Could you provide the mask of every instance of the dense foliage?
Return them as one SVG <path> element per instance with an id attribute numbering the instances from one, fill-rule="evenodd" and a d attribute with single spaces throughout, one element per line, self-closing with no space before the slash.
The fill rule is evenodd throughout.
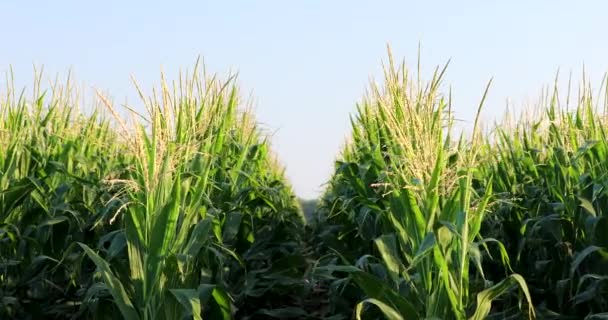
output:
<path id="1" fill-rule="evenodd" d="M 172 83 L 163 80 L 148 98 L 138 86 L 143 112 L 116 106 L 104 95 L 97 93 L 93 105 L 81 105 L 80 93 L 68 81 L 43 90 L 38 76 L 30 96 L 18 95 L 10 81 L 0 103 L 0 318 L 22 319 L 332 319 L 608 319 L 608 139 L 606 135 L 608 84 L 596 98 L 587 82 L 583 82 L 576 97 L 569 91 L 562 97 L 556 89 L 544 95 L 533 113 L 517 117 L 507 114 L 502 121 L 489 128 L 482 127 L 478 118 L 490 85 L 483 94 L 472 129 L 463 133 L 456 128 L 450 93 L 442 92 L 442 79 L 447 68 L 438 68 L 429 81 L 389 57 L 382 84 L 372 83 L 352 118 L 352 134 L 335 163 L 335 170 L 320 200 L 297 200 L 246 104 L 241 101 L 234 78 L 224 81 L 196 70 Z"/>
<path id="2" fill-rule="evenodd" d="M 223 82 L 195 71 L 191 78 L 184 77 L 172 89 L 164 80 L 157 96 L 143 100 L 147 115 L 135 114 L 127 121 L 103 95 L 89 114 L 79 112 L 79 95 L 69 86 L 56 86 L 43 93 L 36 86 L 33 100 L 15 96 L 12 87 L 2 102 L 0 128 L 3 142 L 0 148 L 0 207 L 1 225 L 0 314 L 2 318 L 98 318 L 159 319 L 188 317 L 233 318 L 264 317 L 279 307 L 298 305 L 297 287 L 304 289 L 302 278 L 306 268 L 302 251 L 303 220 L 298 203 L 249 112 L 242 108 L 233 80 Z M 102 117 L 102 110 L 109 110 L 113 117 Z"/>
<path id="3" fill-rule="evenodd" d="M 349 318 L 354 305 L 356 317 L 373 318 L 382 315 L 389 319 L 476 319 L 487 318 L 600 319 L 607 316 L 606 300 L 608 273 L 608 253 L 605 238 L 607 218 L 602 209 L 605 201 L 605 167 L 607 141 L 605 131 L 606 95 L 594 101 L 590 86 L 583 84 L 577 98 L 559 96 L 557 89 L 542 100 L 534 115 L 527 114 L 516 121 L 509 114 L 489 132 L 482 131 L 477 117 L 469 135 L 455 135 L 451 98 L 438 92 L 445 69 L 438 69 L 428 83 L 401 65 L 395 65 L 390 56 L 382 86 L 373 84 L 352 121 L 353 136 L 336 163 L 336 170 L 317 212 L 316 226 L 324 252 L 335 257 L 324 261 L 325 280 L 339 289 L 334 299 L 336 306 L 348 306 L 333 311 Z M 481 99 L 480 110 L 488 90 Z"/>

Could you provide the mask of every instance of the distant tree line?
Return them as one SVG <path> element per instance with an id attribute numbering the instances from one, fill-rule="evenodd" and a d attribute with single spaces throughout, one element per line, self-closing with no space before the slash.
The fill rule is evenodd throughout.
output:
<path id="1" fill-rule="evenodd" d="M 304 199 L 300 198 L 299 200 L 305 217 L 307 221 L 310 221 L 312 218 L 317 205 L 318 199 Z"/>

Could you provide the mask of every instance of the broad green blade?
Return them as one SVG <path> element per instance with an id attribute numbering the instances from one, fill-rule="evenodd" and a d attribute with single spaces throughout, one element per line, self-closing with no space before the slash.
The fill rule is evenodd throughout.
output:
<path id="1" fill-rule="evenodd" d="M 193 289 L 170 289 L 170 291 L 183 307 L 187 312 L 183 315 L 186 316 L 191 317 L 196 320 L 202 320 L 201 310 L 202 311 L 198 290 Z"/>
<path id="2" fill-rule="evenodd" d="M 388 320 L 397 320 L 418 319 L 412 316 L 410 317 L 400 315 L 396 310 L 387 305 L 381 301 L 371 298 L 364 300 L 358 304 L 356 308 L 356 316 L 358 320 L 363 320 L 363 306 L 366 304 L 372 304 L 379 308 L 384 315 Z"/>
<path id="3" fill-rule="evenodd" d="M 86 245 L 82 243 L 78 243 L 88 256 L 100 270 L 105 283 L 108 287 L 112 296 L 124 319 L 129 320 L 136 320 L 140 319 L 138 314 L 121 282 L 118 279 L 111 270 L 110 265 Z"/>

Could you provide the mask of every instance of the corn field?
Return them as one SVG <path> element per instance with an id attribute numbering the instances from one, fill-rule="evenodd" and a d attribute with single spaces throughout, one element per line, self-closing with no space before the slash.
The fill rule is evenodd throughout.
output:
<path id="1" fill-rule="evenodd" d="M 158 88 L 142 88 L 134 82 L 133 89 L 140 97 L 141 108 L 115 104 L 110 97 L 98 91 L 88 100 L 70 78 L 42 87 L 43 74 L 37 73 L 29 92 L 15 87 L 10 73 L 0 96 L 0 319 L 398 319 L 608 319 L 608 109 L 608 84 L 604 82 L 595 90 L 585 78 L 575 90 L 571 80 L 565 93 L 556 88 L 544 92 L 532 113 L 508 114 L 491 126 L 483 125 L 480 116 L 492 84 L 480 89 L 480 101 L 470 133 L 458 129 L 450 91 L 442 91 L 447 66 L 438 67 L 428 78 L 394 60 L 389 50 L 382 83 L 372 82 L 351 117 L 351 136 L 335 160 L 334 173 L 316 204 L 297 200 L 267 137 L 257 124 L 250 104 L 241 97 L 235 76 L 221 79 L 197 63 L 192 71 L 169 81 L 161 74 Z"/>

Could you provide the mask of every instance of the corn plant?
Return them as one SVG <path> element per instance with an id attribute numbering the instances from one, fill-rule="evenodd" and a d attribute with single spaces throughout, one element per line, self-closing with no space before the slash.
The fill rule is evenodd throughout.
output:
<path id="1" fill-rule="evenodd" d="M 80 244 L 100 270 L 124 319 L 171 319 L 186 316 L 201 319 L 203 314 L 213 318 L 231 318 L 240 310 L 233 305 L 246 306 L 249 296 L 261 296 L 279 285 L 275 282 L 261 283 L 255 268 L 263 268 L 266 278 L 272 280 L 271 269 L 255 265 L 255 261 L 266 263 L 277 260 L 285 254 L 263 252 L 290 245 L 276 241 L 292 241 L 291 247 L 299 245 L 297 229 L 303 221 L 294 198 L 282 180 L 282 172 L 270 157 L 249 112 L 240 111 L 238 91 L 232 79 L 223 82 L 196 71 L 191 78 L 184 77 L 172 87 L 164 80 L 159 94 L 147 99 L 141 95 L 148 114 L 130 126 L 117 115 L 118 121 L 134 156 L 134 168 L 128 180 L 123 182 L 127 191 L 124 198 L 124 220 L 128 254 L 128 276 L 122 276 L 85 244 Z M 100 97 L 114 113 L 119 114 L 107 99 Z M 293 264 L 283 271 L 297 269 Z M 238 282 L 246 286 L 237 290 Z"/>
<path id="2" fill-rule="evenodd" d="M 593 318 L 594 314 L 606 311 L 606 299 L 602 298 L 607 290 L 606 283 L 607 244 L 604 230 L 607 222 L 603 208 L 606 201 L 605 190 L 606 155 L 605 110 L 605 87 L 600 91 L 604 97 L 593 98 L 593 92 L 587 82 L 583 82 L 577 97 L 571 97 L 570 84 L 566 96 L 560 96 L 556 81 L 555 89 L 544 94 L 539 104 L 535 115 L 525 115 L 516 124 L 510 116 L 496 127 L 491 158 L 484 167 L 484 175 L 494 175 L 493 188 L 502 198 L 498 214 L 492 218 L 487 231 L 504 239 L 510 255 L 516 258 L 514 267 L 526 277 L 540 312 L 548 317 Z"/>
<path id="3" fill-rule="evenodd" d="M 384 91 L 375 86 L 359 108 L 354 127 L 355 145 L 349 147 L 356 152 L 363 149 L 356 142 L 363 139 L 363 144 L 372 144 L 373 156 L 384 171 L 377 176 L 383 179 L 371 184 L 363 184 L 362 180 L 350 182 L 362 189 L 379 189 L 386 209 L 375 212 L 381 219 L 382 232 L 375 240 L 376 256 L 359 258 L 355 267 L 329 268 L 340 271 L 347 271 L 367 296 L 356 308 L 357 317 L 363 317 L 367 304 L 375 305 L 388 319 L 416 319 L 420 318 L 455 319 L 483 319 L 490 313 L 492 301 L 505 294 L 513 287 L 520 287 L 528 305 L 526 314 L 532 318 L 534 313 L 526 284 L 521 276 L 513 273 L 494 285 L 486 284 L 481 266 L 482 251 L 489 245 L 494 245 L 501 249 L 503 262 L 508 265 L 508 258 L 499 240 L 480 237 L 480 227 L 492 198 L 492 189 L 476 190 L 473 185 L 474 168 L 479 140 L 475 133 L 468 144 L 463 136 L 454 143 L 451 136 L 452 121 L 449 102 L 438 95 L 439 85 L 445 69 L 437 70 L 429 84 L 413 82 L 404 66 L 396 68 L 391 58 L 385 73 Z M 374 138 L 358 138 L 367 135 Z"/>
<path id="4" fill-rule="evenodd" d="M 436 69 L 430 81 L 420 79 L 420 60 L 416 72 L 394 62 L 390 50 L 382 84 L 372 84 L 351 118 L 352 134 L 335 163 L 335 171 L 314 211 L 308 202 L 298 202 L 251 109 L 241 97 L 234 76 L 222 81 L 199 66 L 171 82 L 161 74 L 160 86 L 147 92 L 135 84 L 141 106 L 116 107 L 109 97 L 97 91 L 91 105 L 81 104 L 82 94 L 69 78 L 43 89 L 41 74 L 36 75 L 33 88 L 18 95 L 9 72 L 6 90 L 0 96 L 0 318 L 39 319 L 178 319 L 445 319 L 604 319 L 608 310 L 608 221 L 605 208 L 608 204 L 608 142 L 605 129 L 608 106 L 608 84 L 604 82 L 597 96 L 585 79 L 575 98 L 569 84 L 565 98 L 556 87 L 545 92 L 536 108 L 518 119 L 509 114 L 488 132 L 481 130 L 480 113 L 491 84 L 483 94 L 471 132 L 458 133 L 450 94 L 442 94 L 442 80 L 448 66 Z"/>
<path id="5" fill-rule="evenodd" d="M 111 306 L 101 301 L 91 304 L 84 301 L 88 291 L 93 287 L 93 271 L 88 268 L 83 255 L 75 249 L 74 241 L 93 243 L 101 242 L 106 234 L 112 234 L 118 228 L 109 224 L 111 213 L 118 205 L 114 198 L 118 191 L 104 182 L 109 177 L 121 177 L 126 167 L 120 144 L 113 144 L 117 137 L 109 126 L 109 122 L 95 106 L 89 110 L 80 110 L 80 93 L 69 78 L 64 82 L 56 81 L 44 92 L 41 85 L 42 73 L 37 73 L 31 93 L 33 97 L 28 99 L 24 90 L 19 96 L 9 73 L 6 93 L 0 105 L 0 205 L 0 288 L 2 299 L 0 303 L 0 318 L 66 318 L 90 313 L 82 310 L 85 305 L 101 312 L 111 310 Z"/>

